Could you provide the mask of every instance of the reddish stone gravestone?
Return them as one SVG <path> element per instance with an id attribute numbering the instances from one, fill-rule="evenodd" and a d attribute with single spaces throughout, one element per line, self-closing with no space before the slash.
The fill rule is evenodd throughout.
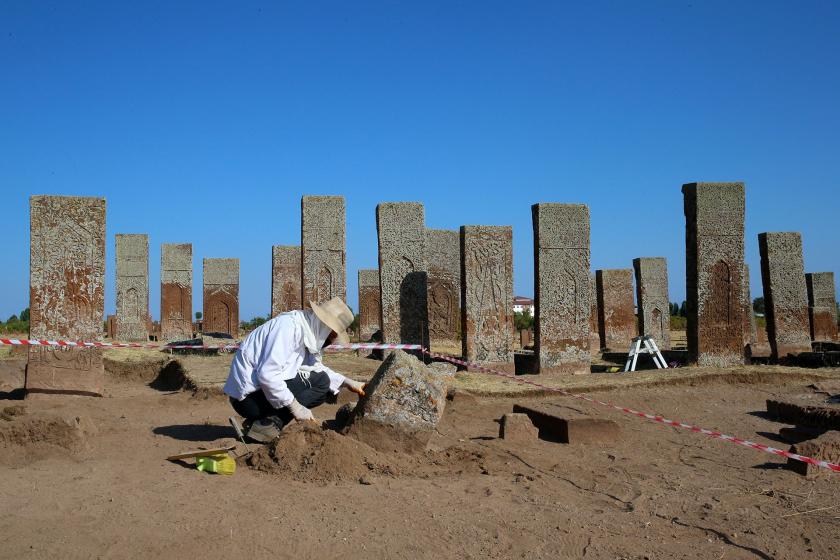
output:
<path id="1" fill-rule="evenodd" d="M 161 244 L 161 300 L 160 323 L 161 339 L 165 341 L 182 340 L 191 338 L 194 332 L 192 320 L 192 245 L 188 243 L 182 244 Z"/>
<path id="2" fill-rule="evenodd" d="M 148 234 L 115 234 L 116 254 L 116 292 L 117 338 L 126 341 L 148 341 L 149 287 Z"/>
<path id="3" fill-rule="evenodd" d="M 535 268 L 534 281 L 535 305 L 535 328 L 534 349 L 536 356 L 537 373 L 582 374 L 590 373 L 591 356 L 590 351 L 590 235 L 589 210 L 587 206 L 578 204 L 541 203 L 532 206 L 532 219 L 534 235 Z"/>
<path id="4" fill-rule="evenodd" d="M 758 345 L 758 341 L 757 326 L 753 309 L 750 284 L 750 270 L 748 265 L 744 264 L 742 276 L 741 304 L 743 316 L 743 343 L 745 350 L 745 356 L 761 355 L 765 353 Z"/>
<path id="5" fill-rule="evenodd" d="M 117 321 L 115 315 L 108 315 L 106 319 L 106 336 L 112 340 L 116 340 L 117 334 Z"/>
<path id="6" fill-rule="evenodd" d="M 798 232 L 771 232 L 759 234 L 759 250 L 760 254 L 768 335 L 773 359 L 780 359 L 792 354 L 811 351 L 810 326 L 808 316 L 808 298 L 805 278 L 801 236 Z"/>
<path id="7" fill-rule="evenodd" d="M 467 361 L 490 363 L 505 369 L 512 369 L 514 356 L 513 348 L 514 332 L 512 242 L 512 228 L 508 226 L 462 226 L 460 230 L 462 266 L 462 352 Z"/>
<path id="8" fill-rule="evenodd" d="M 428 309 L 430 337 L 432 342 L 453 342 L 457 340 L 460 317 L 460 237 L 458 231 L 452 230 L 426 229 L 426 259 L 428 271 Z"/>
<path id="9" fill-rule="evenodd" d="M 272 246 L 272 282 L 271 305 L 271 318 L 289 311 L 302 309 L 301 298 L 302 293 L 301 288 L 301 246 L 281 246 Z"/>
<path id="10" fill-rule="evenodd" d="M 30 201 L 30 337 L 37 339 L 88 341 L 101 340 L 104 311 L 105 229 L 106 202 L 101 198 L 54 196 L 31 196 Z M 34 347 L 29 350 L 25 384 L 27 393 L 59 393 L 101 395 L 104 371 L 101 349 Z"/>
<path id="11" fill-rule="evenodd" d="M 304 196 L 301 200 L 301 223 L 302 233 L 301 270 L 302 304 L 304 308 L 309 308 L 309 301 L 324 302 L 334 297 L 338 297 L 346 301 L 345 199 L 341 196 Z"/>
<path id="12" fill-rule="evenodd" d="M 225 333 L 237 338 L 239 333 L 239 259 L 233 258 L 204 258 L 203 263 L 203 278 L 204 284 L 203 297 L 203 333 Z"/>
<path id="13" fill-rule="evenodd" d="M 378 269 L 363 269 L 358 271 L 359 305 L 359 321 L 360 339 L 367 342 L 380 328 L 381 309 L 380 294 L 379 273 Z"/>
<path id="14" fill-rule="evenodd" d="M 806 273 L 806 282 L 808 293 L 809 315 L 812 341 L 838 341 L 837 307 L 834 276 L 833 272 Z"/>
<path id="15" fill-rule="evenodd" d="M 661 257 L 652 258 L 637 258 L 633 260 L 636 283 L 636 290 L 639 318 L 639 334 L 651 335 L 661 350 L 667 350 L 671 348 L 670 335 L 670 307 L 667 266 L 666 259 Z"/>
<path id="16" fill-rule="evenodd" d="M 637 322 L 635 311 L 633 289 L 633 269 L 609 269 L 596 271 L 596 280 L 599 314 L 599 322 L 601 339 L 606 349 L 615 352 L 624 352 L 629 350 L 630 345 L 637 332 Z"/>
<path id="17" fill-rule="evenodd" d="M 686 222 L 686 284 L 687 336 L 689 360 L 703 366 L 722 367 L 744 363 L 744 324 L 741 304 L 742 276 L 744 260 L 744 219 L 745 199 L 743 183 L 691 183 L 682 186 Z"/>
<path id="18" fill-rule="evenodd" d="M 598 304 L 597 290 L 596 283 L 596 278 L 594 274 L 590 274 L 589 279 L 590 321 L 590 353 L 599 353 L 603 346 L 600 335 L 599 317 L 600 315 Z"/>

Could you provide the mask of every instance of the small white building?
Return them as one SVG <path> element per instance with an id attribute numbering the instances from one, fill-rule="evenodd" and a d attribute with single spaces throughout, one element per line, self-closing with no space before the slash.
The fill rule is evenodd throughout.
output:
<path id="1" fill-rule="evenodd" d="M 521 296 L 514 296 L 513 301 L 513 309 L 515 313 L 522 313 L 526 311 L 526 310 L 530 312 L 531 316 L 533 316 L 535 311 L 534 302 L 532 298 Z"/>

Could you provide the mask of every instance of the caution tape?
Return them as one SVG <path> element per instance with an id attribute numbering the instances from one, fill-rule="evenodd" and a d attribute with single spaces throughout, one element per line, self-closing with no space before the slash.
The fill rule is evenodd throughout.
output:
<path id="1" fill-rule="evenodd" d="M 533 381 L 450 356 L 432 352 L 421 345 L 411 344 L 393 344 L 358 343 L 330 345 L 324 349 L 331 351 L 354 350 L 417 350 L 431 357 L 508 379 L 521 384 L 525 384 L 587 402 L 596 404 L 663 425 L 679 428 L 738 445 L 775 455 L 799 461 L 836 472 L 840 472 L 840 464 L 816 459 L 722 433 L 686 423 L 668 419 L 660 415 L 655 415 L 599 400 L 584 394 L 570 392 L 556 387 L 552 387 Z M 129 343 L 116 343 L 54 340 L 19 339 L 0 339 L 0 345 L 25 346 L 45 346 L 91 348 L 142 348 L 216 350 L 235 350 L 239 345 L 220 345 L 216 346 L 194 345 L 172 345 Z"/>

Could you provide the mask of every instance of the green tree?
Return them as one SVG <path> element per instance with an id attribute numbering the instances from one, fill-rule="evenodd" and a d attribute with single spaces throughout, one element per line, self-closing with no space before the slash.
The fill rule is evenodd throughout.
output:
<path id="1" fill-rule="evenodd" d="M 18 318 L 17 315 L 14 314 L 8 318 L 6 322 L 8 324 L 14 323 L 18 322 Z"/>
<path id="2" fill-rule="evenodd" d="M 764 297 L 758 297 L 753 300 L 753 309 L 756 313 L 765 314 L 765 306 Z"/>
<path id="3" fill-rule="evenodd" d="M 524 330 L 533 328 L 534 320 L 531 314 L 530 309 L 526 309 L 522 312 L 515 312 L 514 316 L 515 328 L 518 330 Z"/>
<path id="4" fill-rule="evenodd" d="M 30 321 L 30 309 L 28 306 L 27 308 L 23 310 L 20 314 L 20 320 L 26 322 Z"/>
<path id="5" fill-rule="evenodd" d="M 679 316 L 683 317 L 687 317 L 687 314 L 686 301 L 683 301 L 680 306 L 679 311 Z"/>
<path id="6" fill-rule="evenodd" d="M 203 314 L 201 311 L 197 311 L 196 313 L 195 311 L 195 317 L 197 321 L 202 319 L 203 318 Z"/>

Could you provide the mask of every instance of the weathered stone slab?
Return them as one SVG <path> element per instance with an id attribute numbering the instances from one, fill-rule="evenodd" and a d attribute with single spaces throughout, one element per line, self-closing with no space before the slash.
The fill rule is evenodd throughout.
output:
<path id="1" fill-rule="evenodd" d="M 513 365 L 514 355 L 513 271 L 512 258 L 512 228 L 508 226 L 462 226 L 460 232 L 462 252 L 462 349 L 465 360 Z"/>
<path id="2" fill-rule="evenodd" d="M 744 264 L 743 268 L 742 279 L 741 304 L 743 316 L 743 343 L 745 348 L 749 347 L 750 351 L 748 355 L 752 355 L 752 348 L 758 344 L 757 326 L 753 309 L 750 285 L 750 270 L 748 265 Z"/>
<path id="3" fill-rule="evenodd" d="M 589 281 L 590 317 L 589 325 L 590 331 L 590 353 L 598 354 L 603 346 L 601 339 L 599 321 L 600 313 L 598 303 L 596 278 L 594 274 L 590 274 Z"/>
<path id="4" fill-rule="evenodd" d="M 538 440 L 539 430 L 532 422 L 526 413 L 508 413 L 503 415 L 500 423 L 499 438 L 503 439 L 512 443 L 522 443 L 526 444 Z"/>
<path id="5" fill-rule="evenodd" d="M 637 334 L 637 322 L 635 311 L 633 289 L 633 269 L 607 269 L 596 271 L 596 281 L 598 302 L 600 335 L 605 348 L 614 352 L 622 352 L 628 350 L 632 340 Z"/>
<path id="6" fill-rule="evenodd" d="M 117 321 L 115 315 L 108 315 L 106 319 L 106 336 L 112 340 L 116 340 L 117 334 Z"/>
<path id="7" fill-rule="evenodd" d="M 383 343 L 423 344 L 428 347 L 427 273 L 425 255 L 426 238 L 423 205 L 418 202 L 380 203 L 376 209 L 379 252 L 379 262 Z"/>
<path id="8" fill-rule="evenodd" d="M 590 294 L 589 289 L 590 267 L 590 235 L 589 210 L 587 206 L 578 204 L 541 203 L 532 206 L 532 216 L 535 259 L 534 263 L 535 323 L 534 350 L 537 356 L 538 373 L 582 374 L 590 372 Z"/>
<path id="9" fill-rule="evenodd" d="M 358 273 L 359 305 L 359 322 L 360 336 L 361 340 L 366 341 L 370 339 L 376 332 L 380 330 L 381 310 L 380 282 L 378 269 L 360 269 Z"/>
<path id="10" fill-rule="evenodd" d="M 808 317 L 808 302 L 801 237 L 798 232 L 771 232 L 759 234 L 759 248 L 761 263 L 768 336 L 773 358 L 780 359 L 792 354 L 811 351 L 810 325 Z"/>
<path id="11" fill-rule="evenodd" d="M 639 320 L 639 333 L 652 336 L 660 350 L 667 350 L 671 349 L 670 334 L 670 303 L 668 285 L 668 276 L 666 259 L 661 257 L 637 258 L 633 260 L 636 283 L 636 290 Z"/>
<path id="12" fill-rule="evenodd" d="M 514 404 L 513 412 L 527 415 L 532 423 L 538 428 L 540 438 L 561 443 L 608 443 L 616 441 L 620 434 L 618 422 L 611 420 L 590 417 L 567 407 L 553 406 L 549 404 L 535 404 L 526 405 Z"/>
<path id="13" fill-rule="evenodd" d="M 301 246 L 283 246 L 277 245 L 272 247 L 272 277 L 271 316 L 274 317 L 285 312 L 302 309 L 301 268 Z"/>
<path id="14" fill-rule="evenodd" d="M 806 273 L 806 283 L 808 295 L 809 314 L 811 338 L 816 341 L 838 341 L 837 309 L 834 272 Z"/>
<path id="15" fill-rule="evenodd" d="M 347 433 L 380 450 L 417 451 L 426 446 L 443 414 L 446 405 L 447 391 L 445 377 L 427 368 L 416 358 L 402 351 L 391 352 L 366 386 L 366 396 L 361 398 L 355 410 Z"/>
<path id="16" fill-rule="evenodd" d="M 161 339 L 165 341 L 182 340 L 190 339 L 193 335 L 192 312 L 192 245 L 188 243 L 178 244 L 165 244 L 161 244 Z"/>
<path id="17" fill-rule="evenodd" d="M 448 342 L 457 340 L 460 320 L 460 299 L 461 295 L 460 276 L 460 241 L 459 232 L 454 230 L 426 229 L 426 257 L 428 277 L 428 300 L 429 334 L 432 341 Z"/>
<path id="18" fill-rule="evenodd" d="M 683 185 L 684 209 L 686 220 L 686 250 L 687 336 L 689 360 L 703 366 L 725 367 L 744 363 L 744 325 L 741 305 L 742 275 L 744 260 L 744 220 L 745 204 L 744 183 L 694 183 Z"/>
<path id="19" fill-rule="evenodd" d="M 224 333 L 236 338 L 239 333 L 239 259 L 233 258 L 204 258 L 203 263 L 203 333 Z"/>
<path id="20" fill-rule="evenodd" d="M 303 196 L 301 202 L 302 249 L 301 254 L 302 286 L 302 305 L 308 309 L 310 301 L 323 302 L 337 296 L 346 302 L 346 233 L 345 200 L 343 196 Z"/>
<path id="21" fill-rule="evenodd" d="M 54 196 L 31 196 L 30 202 L 30 339 L 101 340 L 104 311 L 105 236 L 105 198 Z M 101 395 L 104 372 L 101 349 L 36 347 L 29 350 L 25 384 L 27 393 L 66 393 Z"/>
<path id="22" fill-rule="evenodd" d="M 148 341 L 149 297 L 149 250 L 147 234 L 115 234 L 116 252 L 116 296 L 117 338 L 124 341 Z"/>
<path id="23" fill-rule="evenodd" d="M 831 462 L 836 464 L 840 463 L 840 432 L 834 431 L 830 431 L 816 438 L 792 445 L 790 451 L 794 453 L 815 459 Z M 831 475 L 831 471 L 803 462 L 788 458 L 787 467 L 797 473 L 810 478 L 820 474 Z"/>

